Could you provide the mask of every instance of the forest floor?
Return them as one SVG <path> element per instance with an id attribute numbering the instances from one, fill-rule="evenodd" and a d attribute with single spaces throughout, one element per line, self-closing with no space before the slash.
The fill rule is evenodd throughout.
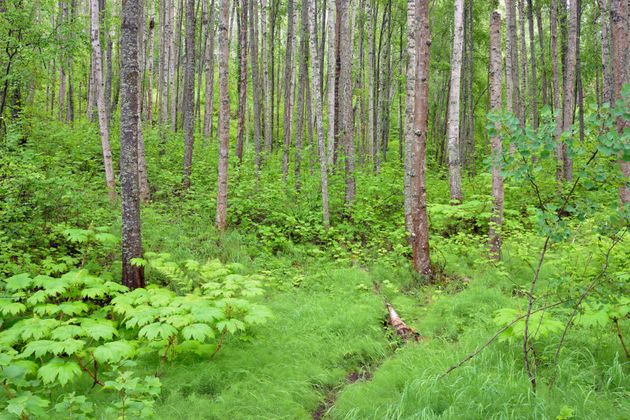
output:
<path id="1" fill-rule="evenodd" d="M 538 373 L 544 379 L 557 372 L 554 387 L 541 378 L 537 394 L 533 393 L 523 367 L 522 342 L 508 334 L 449 375 L 440 376 L 493 335 L 505 322 L 496 320 L 497 311 L 507 308 L 522 311 L 535 257 L 543 238 L 512 226 L 513 236 L 505 241 L 502 263 L 495 264 L 484 258 L 485 230 L 466 218 L 485 214 L 486 199 L 479 198 L 489 180 L 481 176 L 465 185 L 471 197 L 459 210 L 445 203 L 439 208 L 435 197 L 446 197 L 447 181 L 435 178 L 429 183 L 432 218 L 434 260 L 444 274 L 434 285 L 421 282 L 410 272 L 404 251 L 386 244 L 404 241 L 400 170 L 385 165 L 380 179 L 359 174 L 359 191 L 355 227 L 337 219 L 328 242 L 319 239 L 318 181 L 312 176 L 305 183 L 299 201 L 277 181 L 279 164 L 263 174 L 259 185 L 251 175 L 232 168 L 230 206 L 232 228 L 220 235 L 213 229 L 215 163 L 216 150 L 198 144 L 192 190 L 185 195 L 178 191 L 181 143 L 173 141 L 172 149 L 160 158 L 155 133 L 146 135 L 152 202 L 142 208 L 144 251 L 169 252 L 176 259 L 212 260 L 241 263 L 249 272 L 263 275 L 266 292 L 259 300 L 271 309 L 274 318 L 228 339 L 216 355 L 176 354 L 161 373 L 162 391 L 155 407 L 159 419 L 306 419 L 310 418 L 363 419 L 436 418 L 446 419 L 539 418 L 630 419 L 630 369 L 615 334 L 609 331 L 585 334 L 571 329 L 557 367 L 550 362 L 555 338 L 541 338 Z M 108 226 L 114 234 L 120 230 L 119 213 L 107 204 L 102 180 L 99 144 L 85 142 L 85 136 L 97 137 L 94 127 L 54 128 L 34 121 L 30 142 L 12 156 L 16 163 L 6 167 L 12 182 L 6 196 L 23 204 L 5 207 L 11 218 L 25 222 L 13 224 L 30 242 L 4 243 L 3 247 L 28 247 L 31 261 L 62 261 L 72 244 L 49 246 L 66 227 Z M 564 268 L 578 265 L 594 252 L 590 230 L 580 230 L 573 249 L 555 248 L 549 251 L 550 265 L 543 267 L 539 287 L 543 290 L 564 274 Z M 391 303 L 406 322 L 423 336 L 422 341 L 401 343 L 386 325 L 385 300 Z M 88 250 L 96 258 L 86 268 L 116 274 L 116 252 Z M 139 370 L 153 375 L 159 363 L 156 356 L 140 357 Z M 333 177 L 333 209 L 342 207 L 342 180 Z M 508 191 L 508 214 L 517 214 L 520 191 Z M 108 405 L 113 394 L 95 389 L 90 392 L 92 398 Z M 342 241 L 355 234 L 365 243 Z M 38 269 L 25 258 L 21 269 Z M 297 233 L 314 237 L 298 244 Z M 456 220 L 453 226 L 444 223 L 450 216 Z M 623 253 L 614 264 L 623 265 Z"/>

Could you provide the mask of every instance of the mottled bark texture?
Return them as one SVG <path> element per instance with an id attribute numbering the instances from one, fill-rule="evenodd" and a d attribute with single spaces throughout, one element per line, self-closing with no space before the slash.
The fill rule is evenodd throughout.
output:
<path id="1" fill-rule="evenodd" d="M 228 22 L 229 16 L 230 0 L 220 0 L 220 12 L 218 36 L 219 42 L 219 92 L 220 108 L 219 125 L 218 130 L 220 146 L 219 147 L 218 182 L 216 221 L 217 229 L 224 230 L 227 226 L 228 171 L 229 163 L 228 161 L 229 141 L 230 106 L 228 86 L 229 76 L 229 45 Z"/>
<path id="2" fill-rule="evenodd" d="M 502 138 L 496 133 L 491 139 L 492 175 L 492 186 L 493 204 L 489 235 L 490 254 L 492 258 L 500 259 L 502 239 L 501 236 L 501 228 L 503 221 L 503 212 L 504 194 L 503 179 L 501 175 L 502 147 Z M 489 62 L 490 104 L 491 112 L 500 112 L 502 107 L 501 100 L 502 73 L 501 68 L 501 15 L 495 10 L 492 14 L 490 26 L 490 57 Z M 500 126 L 498 122 L 494 124 L 498 134 Z"/>
<path id="3" fill-rule="evenodd" d="M 340 125 L 339 134 L 341 140 L 343 144 L 345 156 L 345 206 L 351 206 L 354 201 L 356 193 L 355 170 L 354 123 L 352 101 L 352 71 L 353 51 L 352 32 L 351 34 L 352 23 L 351 12 L 352 8 L 350 0 L 338 0 L 337 3 L 338 8 L 337 12 L 340 19 L 340 37 L 339 41 L 340 49 L 340 67 L 339 84 L 340 90 L 339 94 L 340 116 L 339 121 Z"/>
<path id="4" fill-rule="evenodd" d="M 115 187 L 115 182 L 111 149 L 109 137 L 109 129 L 105 99 L 104 94 L 104 86 L 102 74 L 102 57 L 100 39 L 99 10 L 98 0 L 90 0 L 91 20 L 91 38 L 94 70 L 93 75 L 94 92 L 96 97 L 99 127 L 105 173 L 106 183 L 108 191 L 108 195 L 111 202 L 115 202 L 117 197 Z"/>
<path id="5" fill-rule="evenodd" d="M 317 28 L 315 16 L 315 0 L 309 0 L 309 40 L 312 68 L 311 89 L 312 91 L 310 104 L 314 112 L 314 116 L 317 135 L 317 147 L 319 155 L 321 181 L 322 203 L 322 215 L 324 226 L 328 227 L 330 223 L 330 219 L 328 201 L 328 182 L 327 163 L 324 132 L 323 129 L 323 117 L 322 102 L 320 84 L 321 78 L 318 51 L 317 52 L 316 34 Z"/>
<path id="6" fill-rule="evenodd" d="M 122 3 L 121 22 L 121 51 L 120 142 L 120 173 L 122 197 L 122 277 L 123 284 L 132 289 L 145 286 L 143 266 L 131 264 L 132 259 L 142 257 L 141 227 L 140 218 L 140 201 L 138 179 L 138 137 L 140 120 L 138 103 L 140 99 L 139 84 L 139 60 L 138 35 L 141 16 L 141 0 L 127 0 Z"/>
<path id="7" fill-rule="evenodd" d="M 183 114 L 184 136 L 183 186 L 185 190 L 190 187 L 190 179 L 192 164 L 192 160 L 194 141 L 194 90 L 195 56 L 195 19 L 194 0 L 187 0 L 186 15 L 186 38 L 185 42 L 186 52 L 186 57 L 184 81 Z"/>
<path id="8" fill-rule="evenodd" d="M 412 147 L 412 155 L 414 159 L 411 170 L 411 185 L 412 199 L 411 204 L 413 232 L 410 239 L 413 257 L 413 264 L 416 271 L 427 278 L 433 278 L 433 273 L 430 260 L 429 237 L 429 224 L 426 200 L 426 147 L 428 128 L 429 61 L 431 40 L 428 12 L 429 6 L 429 0 L 416 0 L 416 11 L 418 23 L 417 65 L 415 83 L 414 108 L 414 133 L 415 137 Z"/>
<path id="9" fill-rule="evenodd" d="M 416 0 L 407 0 L 407 29 L 408 33 L 407 44 L 407 53 L 408 59 L 406 79 L 405 132 L 404 174 L 404 200 L 405 222 L 409 237 L 413 236 L 412 207 L 412 194 L 411 187 L 412 171 L 415 160 L 413 153 L 413 145 L 415 141 L 414 123 L 414 112 L 415 82 L 417 62 L 417 53 L 416 49 L 417 41 L 417 16 L 415 10 Z M 372 141 L 368 135 L 368 142 Z"/>
<path id="10" fill-rule="evenodd" d="M 447 147 L 448 151 L 448 159 L 450 187 L 450 195 L 451 203 L 456 204 L 460 204 L 463 198 L 461 182 L 460 141 L 459 135 L 460 131 L 459 127 L 460 119 L 460 88 L 463 48 L 463 0 L 455 0 L 454 15 L 454 26 L 451 59 L 451 88 L 449 96 L 448 127 Z"/>
<path id="11" fill-rule="evenodd" d="M 575 90 L 576 70 L 577 56 L 576 52 L 577 42 L 577 30 L 578 8 L 576 0 L 571 0 L 568 7 L 567 51 L 565 59 L 564 73 L 562 121 L 562 133 L 570 133 L 572 128 L 575 100 Z M 562 180 L 573 180 L 572 159 L 569 153 L 567 143 L 561 139 L 557 139 L 562 149 L 561 157 L 562 167 Z"/>

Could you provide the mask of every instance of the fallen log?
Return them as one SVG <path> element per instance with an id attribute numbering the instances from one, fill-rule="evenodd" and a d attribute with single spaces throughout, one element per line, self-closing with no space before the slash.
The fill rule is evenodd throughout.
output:
<path id="1" fill-rule="evenodd" d="M 388 323 L 393 327 L 397 334 L 399 336 L 404 340 L 412 339 L 415 341 L 419 341 L 423 338 L 416 330 L 406 325 L 404 321 L 400 317 L 396 311 L 390 303 L 385 303 L 388 313 Z"/>

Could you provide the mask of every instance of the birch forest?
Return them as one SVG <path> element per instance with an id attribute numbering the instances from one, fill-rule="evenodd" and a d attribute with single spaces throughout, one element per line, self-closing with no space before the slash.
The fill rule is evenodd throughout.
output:
<path id="1" fill-rule="evenodd" d="M 559 419 L 630 419 L 630 122 L 630 0 L 0 0 L 0 419 L 8 419 Z"/>

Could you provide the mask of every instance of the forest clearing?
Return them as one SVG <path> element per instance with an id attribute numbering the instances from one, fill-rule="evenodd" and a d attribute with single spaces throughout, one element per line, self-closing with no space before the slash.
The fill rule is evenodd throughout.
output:
<path id="1" fill-rule="evenodd" d="M 0 0 L 0 419 L 137 419 L 629 419 L 630 409 L 630 1 L 615 0 Z"/>

